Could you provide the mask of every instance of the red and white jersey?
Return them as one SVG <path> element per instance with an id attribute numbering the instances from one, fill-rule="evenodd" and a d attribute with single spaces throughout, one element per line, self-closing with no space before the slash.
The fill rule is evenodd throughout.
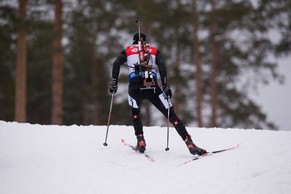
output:
<path id="1" fill-rule="evenodd" d="M 140 64 L 139 56 L 138 45 L 136 44 L 129 46 L 125 49 L 127 60 L 128 70 L 129 70 L 128 74 L 128 78 L 129 80 L 132 78 L 138 76 L 136 75 L 135 74 L 135 64 Z M 157 49 L 147 44 L 147 45 L 144 46 L 145 54 L 145 55 L 149 54 L 150 56 L 148 63 L 148 65 L 150 65 L 152 66 L 152 70 L 151 71 L 155 77 L 156 79 L 156 73 L 154 68 L 156 64 L 156 59 Z"/>

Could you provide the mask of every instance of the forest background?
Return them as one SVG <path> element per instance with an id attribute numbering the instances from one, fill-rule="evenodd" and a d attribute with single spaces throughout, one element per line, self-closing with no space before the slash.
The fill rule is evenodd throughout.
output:
<path id="1" fill-rule="evenodd" d="M 111 79 L 112 62 L 125 46 L 131 44 L 133 34 L 137 32 L 136 17 L 140 16 L 142 20 L 141 30 L 147 34 L 148 43 L 158 47 L 162 53 L 167 66 L 169 82 L 174 93 L 172 101 L 177 112 L 185 124 L 202 127 L 245 128 L 268 129 L 277 130 L 278 126 L 268 119 L 262 108 L 249 97 L 260 85 L 276 82 L 284 84 L 284 76 L 278 72 L 278 60 L 290 56 L 291 50 L 291 4 L 289 0 L 270 1 L 266 0 L 182 0 L 142 0 L 138 1 L 98 0 L 0 0 L 0 120 L 46 124 L 83 125 L 106 125 L 110 101 L 108 89 Z M 124 64 L 119 79 L 119 90 L 115 96 L 111 124 L 131 125 L 130 111 L 127 101 L 127 68 Z M 144 125 L 163 125 L 167 122 L 148 103 L 144 103 L 143 115 Z"/>

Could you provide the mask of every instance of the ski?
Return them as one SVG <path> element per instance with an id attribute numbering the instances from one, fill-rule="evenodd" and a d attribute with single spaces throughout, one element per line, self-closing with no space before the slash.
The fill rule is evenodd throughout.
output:
<path id="1" fill-rule="evenodd" d="M 186 164 L 199 159 L 210 156 L 214 154 L 220 153 L 223 152 L 230 150 L 232 150 L 239 147 L 239 144 L 233 147 L 223 149 L 214 151 L 208 152 L 200 156 L 197 155 L 193 156 L 195 157 L 185 162 L 178 165 L 178 167 Z"/>
<path id="2" fill-rule="evenodd" d="M 156 161 L 152 158 L 152 157 L 145 153 L 141 153 L 137 150 L 136 150 L 135 146 L 132 145 L 128 143 L 123 139 L 121 139 L 121 141 L 124 145 L 129 147 L 136 152 L 145 156 L 149 161 L 154 162 Z"/>

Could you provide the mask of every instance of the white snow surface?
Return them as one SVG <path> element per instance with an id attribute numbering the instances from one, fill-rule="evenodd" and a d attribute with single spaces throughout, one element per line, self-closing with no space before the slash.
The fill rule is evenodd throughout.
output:
<path id="1" fill-rule="evenodd" d="M 135 152 L 120 142 L 123 137 L 130 144 L 135 145 L 136 140 L 132 126 L 122 126 L 114 125 L 109 127 L 108 146 L 102 146 L 105 140 L 106 126 L 69 126 L 43 125 L 0 121 L 0 194 L 7 194 L 132 194 L 136 193 L 141 194 L 175 194 L 179 193 L 188 194 L 198 193 L 203 194 L 291 194 L 291 131 L 246 130 L 240 129 L 200 128 L 191 127 L 187 129 L 195 143 L 209 151 L 233 146 L 240 144 L 239 148 L 226 152 L 217 154 L 194 161 L 178 167 L 178 165 L 194 157 L 189 152 L 181 138 L 177 134 L 174 128 L 170 128 L 170 138 L 169 151 L 165 151 L 167 127 L 144 127 L 144 133 L 147 145 L 146 153 L 154 158 L 156 162 L 151 162 L 141 154 Z"/>

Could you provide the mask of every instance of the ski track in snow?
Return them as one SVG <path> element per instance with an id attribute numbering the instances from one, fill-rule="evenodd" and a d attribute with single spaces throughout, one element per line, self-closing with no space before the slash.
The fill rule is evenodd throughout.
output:
<path id="1" fill-rule="evenodd" d="M 146 153 L 153 157 L 156 162 L 150 162 L 142 154 L 138 154 L 121 143 L 121 137 L 134 146 L 136 142 L 132 126 L 109 126 L 108 147 L 103 146 L 107 126 L 66 126 L 27 124 L 21 124 L 14 122 L 0 121 L 0 194 L 109 194 L 114 193 L 129 194 L 133 193 L 144 194 L 152 193 L 167 194 L 185 193 L 214 194 L 255 194 L 259 193 L 270 194 L 291 194 L 291 131 L 245 130 L 241 129 L 199 128 L 187 128 L 193 139 L 197 145 L 210 151 L 224 148 L 240 144 L 238 149 L 203 158 L 178 167 L 178 165 L 192 158 L 184 143 L 177 134 L 174 128 L 170 128 L 170 138 L 169 151 L 165 152 L 166 142 L 166 127 L 144 127 L 145 138 L 147 145 Z"/>

